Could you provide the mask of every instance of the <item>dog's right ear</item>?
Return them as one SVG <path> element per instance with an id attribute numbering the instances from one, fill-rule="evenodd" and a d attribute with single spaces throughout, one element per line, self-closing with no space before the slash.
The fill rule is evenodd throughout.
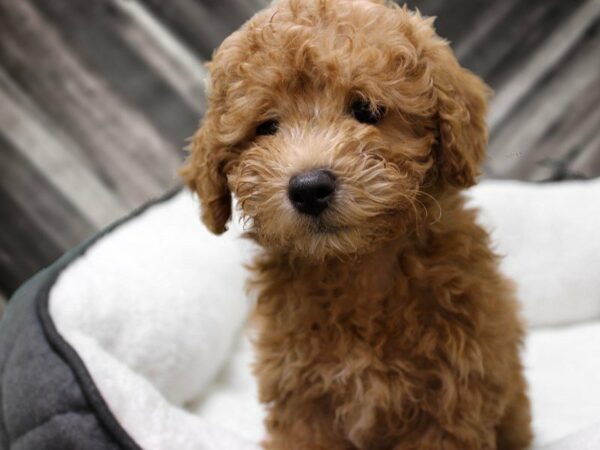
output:
<path id="1" fill-rule="evenodd" d="M 197 193 L 200 200 L 202 212 L 202 220 L 209 230 L 216 234 L 220 234 L 227 230 L 226 225 L 231 215 L 231 195 L 223 169 L 224 169 L 226 149 L 220 144 L 211 130 L 210 117 L 207 117 L 203 125 L 194 135 L 189 148 L 190 154 L 186 162 L 179 172 L 190 190 Z"/>

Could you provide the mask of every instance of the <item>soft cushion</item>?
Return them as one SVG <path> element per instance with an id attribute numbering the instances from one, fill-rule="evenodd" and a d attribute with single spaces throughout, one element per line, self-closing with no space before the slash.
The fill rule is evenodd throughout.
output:
<path id="1" fill-rule="evenodd" d="M 199 395 L 223 365 L 250 307 L 250 300 L 243 294 L 246 274 L 243 264 L 251 255 L 250 243 L 241 237 L 237 228 L 220 238 L 207 231 L 199 222 L 198 205 L 187 191 L 166 202 L 156 205 L 141 218 L 124 224 L 91 248 L 63 272 L 52 289 L 50 312 L 64 337 L 75 335 L 88 338 L 111 356 L 150 382 L 174 404 L 181 405 Z"/>
<path id="2" fill-rule="evenodd" d="M 473 205 L 481 207 L 481 223 L 491 231 L 496 250 L 503 257 L 502 270 L 517 283 L 519 298 L 523 306 L 523 314 L 531 327 L 563 325 L 600 318 L 600 202 L 600 179 L 588 181 L 577 181 L 558 183 L 528 183 L 513 181 L 487 181 L 470 190 Z"/>

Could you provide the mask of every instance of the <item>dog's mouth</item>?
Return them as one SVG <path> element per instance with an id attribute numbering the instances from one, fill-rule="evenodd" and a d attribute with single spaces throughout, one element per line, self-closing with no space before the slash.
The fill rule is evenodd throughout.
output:
<path id="1" fill-rule="evenodd" d="M 339 234 L 340 233 L 346 231 L 351 227 L 347 226 L 341 225 L 336 225 L 330 224 L 322 220 L 317 220 L 308 224 L 308 230 L 310 234 L 327 235 Z"/>

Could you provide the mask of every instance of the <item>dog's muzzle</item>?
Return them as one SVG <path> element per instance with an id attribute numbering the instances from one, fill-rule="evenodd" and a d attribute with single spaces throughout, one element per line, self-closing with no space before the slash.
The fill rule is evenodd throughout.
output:
<path id="1" fill-rule="evenodd" d="M 318 169 L 294 175 L 290 180 L 288 187 L 288 196 L 295 209 L 300 213 L 316 217 L 320 215 L 330 204 L 333 199 L 336 186 L 336 178 L 331 172 L 322 169 Z"/>

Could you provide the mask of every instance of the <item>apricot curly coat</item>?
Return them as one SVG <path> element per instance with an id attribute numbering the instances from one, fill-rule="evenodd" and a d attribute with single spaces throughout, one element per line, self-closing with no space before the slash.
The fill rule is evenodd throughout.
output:
<path id="1" fill-rule="evenodd" d="M 211 76 L 210 107 L 192 143 L 190 157 L 181 174 L 201 200 L 203 221 L 215 233 L 223 232 L 230 217 L 233 192 L 250 237 L 262 245 L 262 253 L 255 258 L 252 284 L 259 292 L 255 316 L 257 361 L 255 367 L 261 399 L 268 409 L 266 448 L 281 450 L 387 449 L 404 450 L 525 449 L 531 440 L 529 406 L 519 353 L 523 333 L 511 284 L 501 275 L 486 232 L 476 224 L 476 211 L 466 209 L 460 190 L 475 183 L 487 140 L 485 121 L 487 88 L 480 79 L 458 65 L 447 43 L 436 35 L 431 20 L 391 4 L 366 0 L 281 0 L 258 14 L 222 43 L 209 66 Z M 291 176 L 313 168 L 327 169 L 337 177 L 334 202 L 317 218 L 298 213 L 287 196 Z M 373 111 L 386 111 L 377 124 L 361 123 L 349 111 L 356 100 L 368 102 Z M 256 134 L 256 127 L 268 120 L 274 129 L 268 135 Z"/>

